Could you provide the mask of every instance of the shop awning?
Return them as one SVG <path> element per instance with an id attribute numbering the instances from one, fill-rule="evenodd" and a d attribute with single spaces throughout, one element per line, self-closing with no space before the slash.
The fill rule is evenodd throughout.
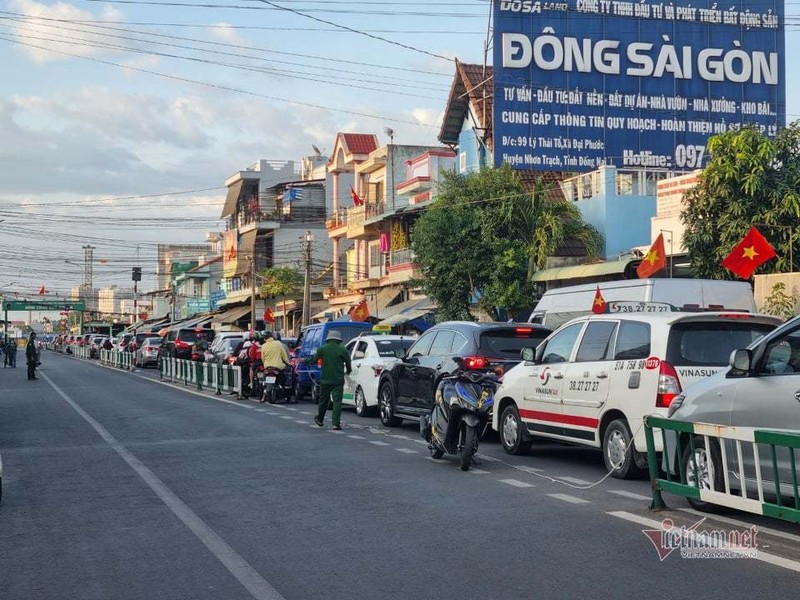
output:
<path id="1" fill-rule="evenodd" d="M 382 313 L 386 308 L 390 304 L 399 296 L 402 291 L 401 286 L 396 286 L 392 287 L 385 287 L 379 290 L 377 293 L 374 303 L 368 301 L 368 307 L 370 311 L 377 310 L 377 315 L 372 316 L 376 316 Z"/>
<path id="2" fill-rule="evenodd" d="M 257 234 L 257 230 L 253 229 L 242 234 L 239 240 L 237 254 L 238 258 L 237 262 L 236 275 L 240 276 L 249 273 L 251 269 L 251 262 L 255 257 L 255 246 Z"/>
<path id="3" fill-rule="evenodd" d="M 218 324 L 232 324 L 239 320 L 245 316 L 250 314 L 250 305 L 245 306 L 238 306 L 213 316 L 213 323 Z"/>
<path id="4" fill-rule="evenodd" d="M 423 318 L 436 311 L 436 306 L 433 301 L 426 297 L 395 304 L 385 309 L 383 313 L 377 316 L 380 318 L 379 325 L 388 325 L 392 326 L 402 324 L 416 319 Z"/>
<path id="5" fill-rule="evenodd" d="M 536 272 L 531 279 L 533 281 L 552 281 L 572 279 L 579 279 L 612 275 L 621 275 L 634 263 L 638 264 L 642 259 L 624 259 L 626 260 L 610 261 L 588 264 L 546 269 Z"/>
<path id="6" fill-rule="evenodd" d="M 242 189 L 245 180 L 239 180 L 229 187 L 221 216 L 224 219 L 234 214 Z"/>
<path id="7" fill-rule="evenodd" d="M 434 311 L 431 309 L 412 309 L 401 313 L 396 314 L 380 321 L 378 325 L 386 325 L 393 326 L 402 324 L 421 318 L 425 317 Z"/>

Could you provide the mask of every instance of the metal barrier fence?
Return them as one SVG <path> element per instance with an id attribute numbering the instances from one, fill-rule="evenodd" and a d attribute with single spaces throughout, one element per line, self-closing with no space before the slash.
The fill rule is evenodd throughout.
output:
<path id="1" fill-rule="evenodd" d="M 186 385 L 193 384 L 199 390 L 207 389 L 214 390 L 217 395 L 223 392 L 235 393 L 237 397 L 241 397 L 242 391 L 242 382 L 241 367 L 233 365 L 195 361 L 161 357 L 159 361 L 160 380 L 168 380 L 174 382 L 182 382 Z"/>
<path id="2" fill-rule="evenodd" d="M 665 491 L 694 500 L 800 523 L 800 497 L 795 450 L 800 448 L 800 433 L 764 431 L 753 428 L 732 427 L 679 421 L 649 415 L 645 420 L 645 432 L 649 472 L 653 487 L 652 509 L 667 508 L 660 493 Z M 664 450 L 659 460 L 655 447 L 654 429 L 660 429 Z"/>
<path id="3" fill-rule="evenodd" d="M 91 349 L 87 346 L 73 344 L 69 346 L 70 352 L 74 357 L 82 359 L 91 359 Z"/>
<path id="4" fill-rule="evenodd" d="M 131 352 L 118 350 L 110 350 L 100 349 L 100 363 L 106 365 L 129 370 L 133 368 L 133 353 Z"/>

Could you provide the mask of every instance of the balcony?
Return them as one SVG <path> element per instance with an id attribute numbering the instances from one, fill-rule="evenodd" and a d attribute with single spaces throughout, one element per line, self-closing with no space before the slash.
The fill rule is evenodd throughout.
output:
<path id="1" fill-rule="evenodd" d="M 390 259 L 390 269 L 401 266 L 412 264 L 414 261 L 415 256 L 411 248 L 405 248 L 392 251 Z"/>
<path id="2" fill-rule="evenodd" d="M 325 225 L 330 237 L 337 237 L 346 233 L 346 229 L 348 221 L 348 209 L 344 208 L 339 208 L 325 221 Z"/>
<path id="3" fill-rule="evenodd" d="M 414 279 L 422 279 L 422 273 L 418 265 L 414 262 L 415 258 L 413 251 L 409 248 L 405 248 L 392 251 L 390 257 L 390 264 L 387 269 L 387 276 L 384 283 L 389 284 L 402 284 Z"/>
<path id="4" fill-rule="evenodd" d="M 379 203 L 369 203 L 347 209 L 346 223 L 347 225 L 347 237 L 351 239 L 362 237 L 368 234 L 375 219 L 381 217 L 385 211 L 385 203 L 381 202 Z"/>

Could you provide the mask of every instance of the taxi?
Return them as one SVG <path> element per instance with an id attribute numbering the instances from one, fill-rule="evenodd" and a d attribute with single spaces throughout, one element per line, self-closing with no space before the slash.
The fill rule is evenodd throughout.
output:
<path id="1" fill-rule="evenodd" d="M 776 328 L 782 321 L 776 317 L 745 312 L 679 312 L 667 304 L 636 302 L 609 302 L 606 313 L 575 318 L 557 329 L 534 350 L 528 347 L 522 351 L 523 361 L 505 374 L 502 385 L 497 391 L 492 426 L 499 434 L 504 450 L 511 454 L 527 454 L 535 437 L 547 438 L 601 449 L 607 470 L 615 477 L 626 478 L 636 475 L 646 464 L 646 446 L 642 419 L 649 414 L 666 415 L 672 399 L 693 383 L 726 368 L 731 351 L 748 345 Z"/>

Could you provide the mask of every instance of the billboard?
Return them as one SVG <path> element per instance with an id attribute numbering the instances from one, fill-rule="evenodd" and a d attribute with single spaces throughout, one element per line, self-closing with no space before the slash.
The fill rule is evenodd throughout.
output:
<path id="1" fill-rule="evenodd" d="M 518 169 L 582 172 L 607 164 L 619 167 L 689 170 L 705 166 L 707 138 L 746 123 L 754 124 L 771 136 L 785 124 L 784 2 L 763 0 L 723 4 L 707 0 L 638 1 L 598 0 L 572 0 L 549 2 L 526 0 L 494 0 L 494 164 L 508 163 Z"/>
<path id="2" fill-rule="evenodd" d="M 233 277 L 236 273 L 238 261 L 237 262 L 238 250 L 238 233 L 236 229 L 225 230 L 223 237 L 223 277 L 228 278 Z"/>

